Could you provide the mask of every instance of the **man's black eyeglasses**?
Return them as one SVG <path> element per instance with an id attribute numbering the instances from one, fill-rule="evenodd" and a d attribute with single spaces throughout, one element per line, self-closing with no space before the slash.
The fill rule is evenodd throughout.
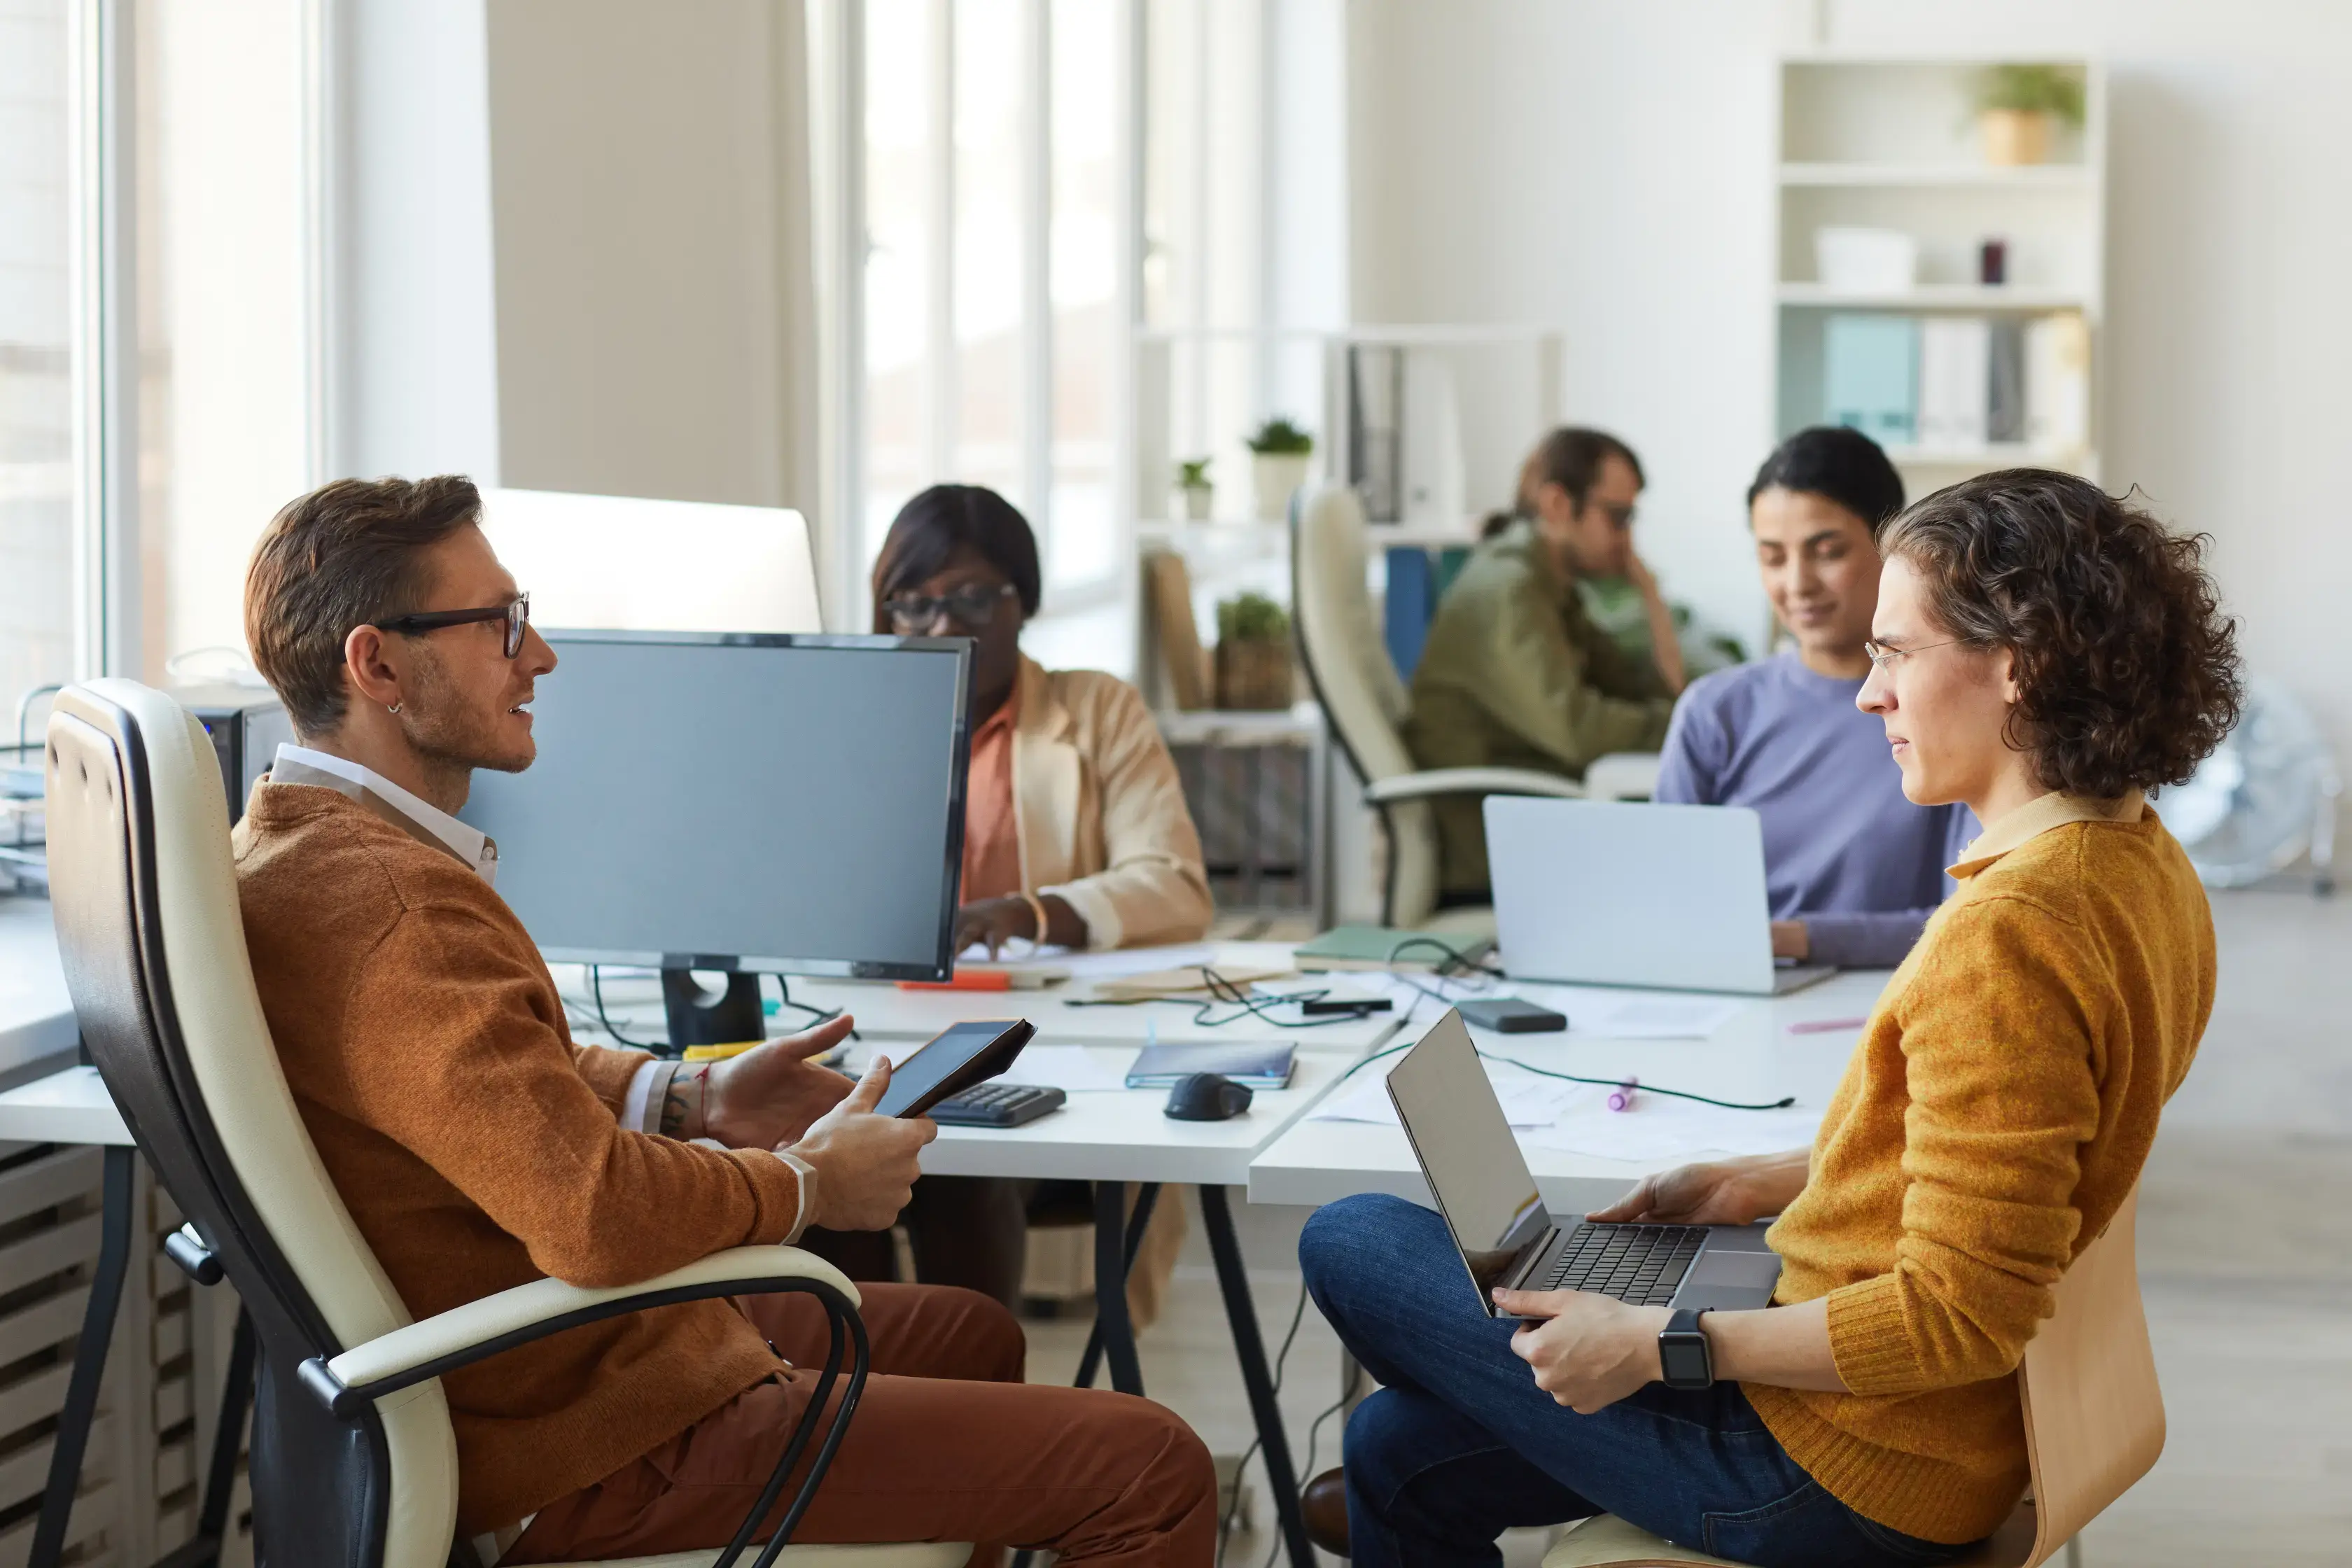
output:
<path id="1" fill-rule="evenodd" d="M 943 596 L 903 596 L 887 600 L 883 607 L 900 632 L 910 633 L 933 624 L 944 614 L 962 625 L 974 627 L 984 626 L 992 620 L 998 604 L 1016 594 L 1015 586 L 1006 583 L 992 588 L 979 586 L 966 588 Z"/>
<path id="2" fill-rule="evenodd" d="M 504 655 L 510 659 L 518 656 L 530 618 L 530 595 L 525 592 L 505 605 L 495 607 L 417 613 L 378 623 L 378 630 L 404 635 L 416 635 L 448 626 L 493 621 L 504 621 Z"/>

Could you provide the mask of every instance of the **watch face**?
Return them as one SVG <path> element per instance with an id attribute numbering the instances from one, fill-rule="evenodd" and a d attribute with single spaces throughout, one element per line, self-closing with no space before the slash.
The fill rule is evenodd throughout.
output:
<path id="1" fill-rule="evenodd" d="M 1672 1386 L 1704 1386 L 1712 1382 L 1710 1358 L 1703 1335 L 1693 1333 L 1687 1337 L 1662 1335 L 1660 1341 L 1662 1381 Z"/>

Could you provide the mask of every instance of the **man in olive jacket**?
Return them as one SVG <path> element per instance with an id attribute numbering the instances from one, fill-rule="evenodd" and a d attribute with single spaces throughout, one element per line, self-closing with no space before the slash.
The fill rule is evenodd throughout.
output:
<path id="1" fill-rule="evenodd" d="M 1478 548 L 1439 604 L 1412 686 L 1412 707 L 1403 739 L 1420 767 L 1519 767 L 1580 779 L 1591 760 L 1609 752 L 1656 751 L 1664 737 L 1683 668 L 1673 622 L 1654 578 L 1631 548 L 1630 531 L 1642 473 L 1629 447 L 1599 431 L 1563 428 L 1539 443 L 1522 475 L 1518 516 Z M 1486 902 L 1489 885 L 1480 798 L 1465 795 L 1433 802 L 1441 842 L 1441 897 L 1449 904 Z M 1652 624 L 1656 670 L 1641 667 L 1589 619 L 1575 586 L 1580 573 L 1623 575 L 1640 589 Z"/>

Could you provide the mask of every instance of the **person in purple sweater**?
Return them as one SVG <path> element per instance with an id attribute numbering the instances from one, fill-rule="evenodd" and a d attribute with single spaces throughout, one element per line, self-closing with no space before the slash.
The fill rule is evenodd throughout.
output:
<path id="1" fill-rule="evenodd" d="M 1979 830 L 1965 805 L 1918 807 L 1906 798 L 1879 723 L 1854 705 L 1870 667 L 1864 647 L 1876 605 L 1881 563 L 1873 531 L 1904 506 L 1903 481 L 1878 445 L 1856 430 L 1817 426 L 1790 437 L 1765 460 L 1748 493 L 1751 530 L 1765 591 L 1795 646 L 1760 661 L 1706 675 L 1688 689 L 1674 712 L 1654 799 L 1666 803 L 1746 805 L 1761 816 L 1775 955 L 1850 968 L 1888 967 L 1900 963 L 1950 887 L 1943 870 Z"/>

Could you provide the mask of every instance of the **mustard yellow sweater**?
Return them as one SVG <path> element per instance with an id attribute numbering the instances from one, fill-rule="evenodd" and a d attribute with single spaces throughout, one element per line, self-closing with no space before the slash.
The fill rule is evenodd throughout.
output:
<path id="1" fill-rule="evenodd" d="M 2138 1177 L 2166 1101 L 2185 1076 L 2211 1009 L 2217 967 L 2209 905 L 2182 849 L 2136 795 L 2114 804 L 2049 795 L 1995 822 L 1953 869 L 1961 888 L 1933 918 L 1871 1018 L 1814 1142 L 1808 1185 L 1769 1233 L 1785 1267 L 1776 1300 L 1786 1305 L 1826 1296 L 1832 1354 L 1849 1394 L 1745 1384 L 1749 1400 L 1791 1457 L 1833 1495 L 1872 1520 L 1927 1539 L 1957 1543 L 1987 1535 L 2016 1505 L 2029 1475 L 2015 1371 L 2052 1302 L 2052 1288 L 2076 1254 L 2105 1227 Z"/>

